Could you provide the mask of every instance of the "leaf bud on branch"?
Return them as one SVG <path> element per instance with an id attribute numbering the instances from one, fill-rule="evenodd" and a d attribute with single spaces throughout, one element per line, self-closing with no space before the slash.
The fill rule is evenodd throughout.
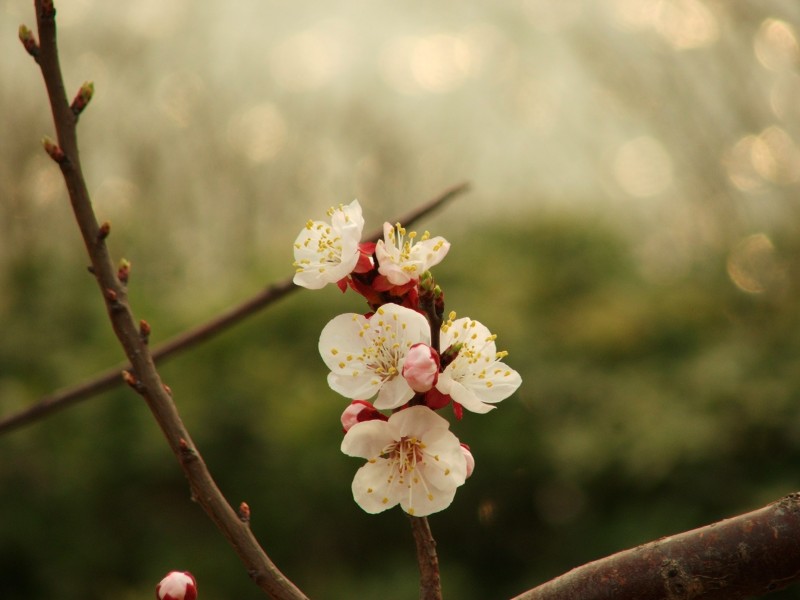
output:
<path id="1" fill-rule="evenodd" d="M 119 263 L 117 274 L 119 281 L 124 284 L 127 284 L 129 279 L 131 267 L 131 263 L 126 258 L 122 258 Z"/>
<path id="2" fill-rule="evenodd" d="M 38 61 L 39 53 L 39 47 L 31 30 L 26 27 L 23 23 L 19 28 L 19 38 L 28 54 Z"/>
<path id="3" fill-rule="evenodd" d="M 249 523 L 251 516 L 251 511 L 249 505 L 244 501 L 239 505 L 238 515 L 240 519 L 243 523 Z"/>
<path id="4" fill-rule="evenodd" d="M 93 97 L 94 91 L 94 86 L 93 82 L 89 81 L 83 84 L 74 98 L 70 107 L 76 118 L 81 114 Z"/>
<path id="5" fill-rule="evenodd" d="M 148 322 L 144 320 L 140 320 L 139 331 L 139 335 L 141 340 L 145 345 L 149 343 L 149 339 L 151 331 L 151 327 Z"/>
<path id="6" fill-rule="evenodd" d="M 42 137 L 42 144 L 45 150 L 51 158 L 58 164 L 62 164 L 66 161 L 66 157 L 63 151 L 54 140 L 47 136 Z"/>
<path id="7" fill-rule="evenodd" d="M 111 226 L 109 221 L 104 221 L 99 227 L 97 234 L 97 238 L 98 242 L 101 242 L 107 238 L 110 233 Z"/>

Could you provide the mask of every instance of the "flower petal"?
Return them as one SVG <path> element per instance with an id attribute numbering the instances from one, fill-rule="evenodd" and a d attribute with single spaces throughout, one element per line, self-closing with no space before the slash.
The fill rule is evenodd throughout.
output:
<path id="1" fill-rule="evenodd" d="M 374 406 L 378 409 L 383 410 L 388 410 L 401 407 L 412 399 L 415 393 L 403 376 L 396 376 L 387 380 L 379 386 L 378 395 L 374 402 Z"/>
<path id="2" fill-rule="evenodd" d="M 389 480 L 387 476 L 389 472 L 386 459 L 378 459 L 374 462 L 368 462 L 357 471 L 351 486 L 354 498 L 361 508 L 371 514 L 379 513 L 396 505 L 400 500 L 398 493 L 402 491 L 400 487 Z"/>
<path id="3" fill-rule="evenodd" d="M 371 460 L 380 456 L 386 446 L 394 440 L 391 429 L 385 421 L 373 420 L 358 423 L 352 426 L 342 440 L 341 451 L 348 456 L 360 457 Z"/>
<path id="4" fill-rule="evenodd" d="M 484 414 L 496 408 L 495 406 L 489 404 L 485 404 L 473 391 L 467 388 L 459 382 L 454 380 L 446 370 L 440 377 L 436 387 L 441 393 L 450 395 L 453 400 L 472 412 Z"/>

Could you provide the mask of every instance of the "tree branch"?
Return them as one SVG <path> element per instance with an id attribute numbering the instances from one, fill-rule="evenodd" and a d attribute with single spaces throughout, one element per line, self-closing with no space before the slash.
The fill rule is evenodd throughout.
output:
<path id="1" fill-rule="evenodd" d="M 151 354 L 154 361 L 158 364 L 226 331 L 234 325 L 301 288 L 294 285 L 290 277 L 271 285 L 255 295 L 232 307 L 207 322 L 181 333 L 152 349 Z M 114 388 L 121 384 L 120 372 L 133 367 L 128 363 L 121 363 L 102 372 L 79 384 L 56 391 L 43 397 L 36 403 L 18 412 L 0 419 L 0 435 L 13 431 L 96 395 Z M 450 187 L 417 208 L 392 222 L 399 222 L 409 226 L 440 208 L 448 201 L 468 191 L 470 185 L 465 182 Z M 366 241 L 377 241 L 382 235 L 382 228 L 371 233 Z"/>
<path id="2" fill-rule="evenodd" d="M 271 597 L 281 600 L 299 600 L 307 598 L 275 566 L 258 543 L 245 520 L 239 518 L 220 492 L 182 422 L 168 390 L 161 381 L 149 350 L 141 335 L 128 304 L 125 287 L 119 279 L 105 242 L 109 229 L 107 225 L 98 225 L 82 172 L 78 150 L 76 127 L 77 119 L 86 102 L 77 110 L 67 102 L 57 50 L 55 12 L 52 0 L 34 0 L 39 36 L 38 60 L 48 93 L 58 140 L 57 146 L 49 140 L 45 141 L 45 149 L 59 165 L 65 180 L 74 214 L 91 261 L 92 269 L 105 302 L 112 326 L 131 365 L 131 372 L 125 372 L 125 380 L 142 395 L 164 434 L 186 475 L 194 497 L 232 545 L 257 585 Z"/>
<path id="3" fill-rule="evenodd" d="M 765 595 L 784 588 L 800 579 L 800 493 L 793 493 L 763 508 L 700 528 L 645 544 L 584 565 L 517 596 L 513 600 L 624 600 L 629 599 L 668 600 L 690 599 L 697 600 L 734 600 Z"/>
<path id="4" fill-rule="evenodd" d="M 420 574 L 420 600 L 442 600 L 442 595 L 439 566 L 436 544 L 426 517 L 419 517 L 409 516 L 415 543 Z"/>

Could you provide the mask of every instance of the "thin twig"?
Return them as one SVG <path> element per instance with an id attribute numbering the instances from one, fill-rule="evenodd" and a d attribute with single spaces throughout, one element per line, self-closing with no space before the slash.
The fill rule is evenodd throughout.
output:
<path id="1" fill-rule="evenodd" d="M 158 364 L 226 331 L 234 325 L 301 288 L 294 285 L 291 277 L 270 285 L 260 292 L 204 323 L 179 334 L 152 349 L 152 358 Z M 121 363 L 93 376 L 85 382 L 56 391 L 41 398 L 35 403 L 17 412 L 0 419 L 0 435 L 15 430 L 44 418 L 58 411 L 116 387 L 122 383 L 120 372 L 133 368 L 129 363 Z M 460 183 L 444 190 L 438 195 L 419 207 L 394 221 L 409 226 L 443 206 L 448 201 L 467 191 L 469 183 Z M 374 242 L 382 236 L 382 230 L 376 230 L 365 239 Z"/>
<path id="2" fill-rule="evenodd" d="M 411 527 L 415 542 L 417 557 L 420 573 L 420 600 L 442 600 L 442 593 L 438 557 L 436 549 L 436 544 L 426 517 L 419 517 L 409 516 Z"/>
<path id="3" fill-rule="evenodd" d="M 698 600 L 735 600 L 769 594 L 800 580 L 800 493 L 794 493 L 763 508 L 706 526 L 639 546 L 584 565 L 517 596 L 512 600 L 621 600 L 645 598 L 651 600 L 693 599 Z"/>
<path id="4" fill-rule="evenodd" d="M 251 577 L 264 592 L 277 600 L 304 600 L 306 596 L 277 569 L 258 543 L 247 523 L 243 522 L 220 492 L 182 422 L 166 386 L 162 383 L 149 350 L 132 315 L 125 287 L 119 279 L 105 242 L 110 228 L 98 224 L 82 172 L 78 150 L 76 124 L 79 113 L 67 101 L 57 50 L 55 12 L 52 0 L 34 0 L 40 41 L 38 59 L 50 101 L 58 142 L 45 141 L 45 148 L 62 170 L 73 211 L 91 261 L 92 268 L 107 309 L 113 329 L 131 365 L 131 370 L 125 372 L 125 379 L 146 401 L 189 481 L 193 496 L 224 535 L 240 557 Z"/>

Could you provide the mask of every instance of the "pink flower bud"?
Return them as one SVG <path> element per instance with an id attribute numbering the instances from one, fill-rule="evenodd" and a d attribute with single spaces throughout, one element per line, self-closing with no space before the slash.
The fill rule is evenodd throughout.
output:
<path id="1" fill-rule="evenodd" d="M 341 419 L 343 429 L 345 433 L 353 426 L 358 423 L 365 421 L 377 419 L 383 420 L 387 420 L 387 417 L 381 413 L 369 402 L 362 400 L 355 400 L 342 412 Z"/>
<path id="2" fill-rule="evenodd" d="M 403 376 L 414 391 L 419 393 L 429 391 L 436 383 L 438 379 L 440 362 L 438 353 L 429 346 L 423 343 L 419 343 L 412 346 L 407 353 L 404 363 L 402 371 Z"/>
<path id="3" fill-rule="evenodd" d="M 170 571 L 161 581 L 156 587 L 156 597 L 160 600 L 196 600 L 197 596 L 197 587 L 195 579 L 191 573 L 179 571 Z"/>
<path id="4" fill-rule="evenodd" d="M 469 448 L 466 444 L 461 443 L 460 446 L 466 460 L 466 478 L 470 477 L 474 470 L 475 465 L 475 461 L 473 456 Z"/>
<path id="5" fill-rule="evenodd" d="M 358 416 L 360 412 L 368 408 L 372 408 L 372 405 L 368 402 L 361 400 L 354 400 L 343 412 L 341 416 L 341 421 L 344 431 L 347 432 L 351 427 L 359 422 Z"/>

